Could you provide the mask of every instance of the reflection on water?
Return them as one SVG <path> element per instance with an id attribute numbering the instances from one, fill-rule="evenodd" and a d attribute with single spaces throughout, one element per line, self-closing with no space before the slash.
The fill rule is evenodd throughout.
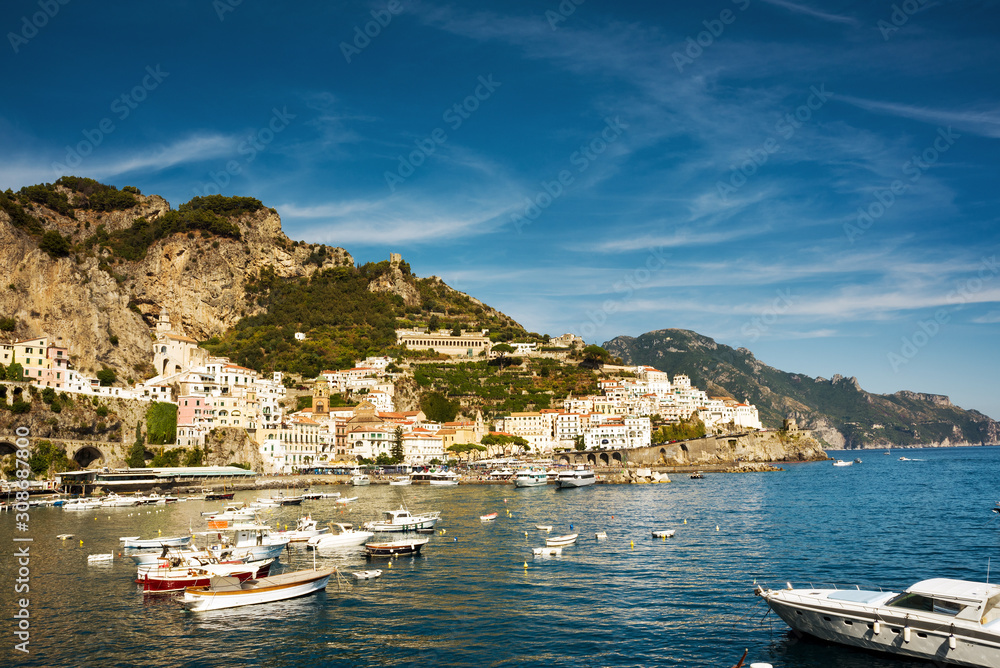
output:
<path id="1" fill-rule="evenodd" d="M 21 665 L 179 665 L 488 665 L 729 666 L 749 646 L 751 659 L 786 666 L 888 667 L 912 664 L 793 638 L 782 624 L 752 595 L 753 582 L 904 587 L 923 577 L 943 576 L 985 579 L 987 557 L 999 555 L 993 479 L 1000 458 L 995 448 L 924 451 L 916 463 L 868 453 L 863 464 L 837 469 L 826 463 L 791 465 L 786 473 L 709 475 L 701 481 L 680 476 L 670 485 L 601 486 L 572 490 L 494 486 L 445 488 L 372 486 L 359 491 L 360 500 L 344 507 L 326 499 L 273 510 L 266 517 L 271 526 L 291 525 L 305 511 L 322 522 L 363 522 L 404 501 L 411 510 L 442 510 L 442 522 L 421 556 L 368 562 L 360 549 L 311 551 L 295 546 L 282 555 L 283 568 L 336 566 L 343 572 L 381 567 L 384 577 L 373 581 L 333 580 L 325 593 L 269 605 L 193 614 L 180 609 L 170 596 L 144 596 L 135 584 L 132 560 L 88 565 L 85 555 L 118 549 L 120 535 L 174 535 L 204 528 L 203 510 L 222 507 L 222 502 L 191 501 L 162 508 L 124 508 L 76 513 L 44 508 L 31 510 L 31 655 L 14 655 L 9 634 L 1 652 Z M 530 549 L 571 530 L 581 537 L 559 557 L 533 558 Z M 5 568 L 0 579 L 4 617 L 13 615 L 13 569 Z M 11 546 L 13 515 L 0 514 L 0 539 Z M 676 528 L 673 539 L 653 539 L 652 530 Z M 483 524 L 478 516 L 496 511 L 498 520 Z M 552 524 L 551 535 L 534 529 L 535 524 Z M 54 539 L 59 533 L 76 534 L 69 542 Z M 596 531 L 607 531 L 607 540 L 595 540 Z M 252 500 L 245 491 L 236 500 Z"/>

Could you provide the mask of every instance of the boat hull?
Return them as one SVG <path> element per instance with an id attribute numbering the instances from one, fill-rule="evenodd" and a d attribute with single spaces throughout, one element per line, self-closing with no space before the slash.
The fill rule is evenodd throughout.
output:
<path id="1" fill-rule="evenodd" d="M 596 480 L 595 478 L 571 478 L 567 479 L 561 478 L 557 480 L 558 488 L 576 488 L 588 486 L 595 484 Z"/>
<path id="2" fill-rule="evenodd" d="M 873 606 L 846 606 L 836 601 L 811 598 L 797 593 L 797 590 L 769 590 L 761 593 L 772 610 L 792 629 L 829 642 L 897 656 L 922 659 L 948 665 L 987 668 L 1000 666 L 1000 629 L 985 632 L 981 626 L 965 633 L 959 620 L 925 620 L 902 609 Z M 870 592 L 885 599 L 893 595 L 880 592 Z M 955 632 L 954 650 L 950 646 L 950 637 Z"/>
<path id="3" fill-rule="evenodd" d="M 325 588 L 333 571 L 327 570 L 281 574 L 272 578 L 244 582 L 241 589 L 202 587 L 187 588 L 180 603 L 189 610 L 195 612 L 245 606 L 290 599 L 307 595 Z M 303 573 L 313 573 L 313 575 L 303 575 Z"/>
<path id="4" fill-rule="evenodd" d="M 369 543 L 364 546 L 369 557 L 389 557 L 410 554 L 416 555 L 428 541 L 426 538 L 422 540 L 406 541 L 400 541 L 389 543 Z"/>
<path id="5" fill-rule="evenodd" d="M 194 570 L 181 568 L 182 569 L 167 569 L 176 572 L 151 575 L 147 573 L 136 579 L 136 584 L 142 584 L 144 593 L 154 594 L 176 592 L 182 591 L 188 587 L 209 587 L 213 573 L 204 572 L 194 575 L 190 574 Z M 251 568 L 245 571 L 239 571 L 228 574 L 242 582 L 254 577 L 265 577 L 269 574 L 270 562 L 258 568 Z"/>
<path id="6" fill-rule="evenodd" d="M 545 486 L 548 484 L 547 476 L 543 476 L 541 479 L 535 478 L 516 478 L 514 482 L 515 487 L 519 488 Z"/>

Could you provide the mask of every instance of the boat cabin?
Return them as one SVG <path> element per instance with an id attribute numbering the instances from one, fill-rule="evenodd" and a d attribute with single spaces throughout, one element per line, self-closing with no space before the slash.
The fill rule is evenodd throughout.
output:
<path id="1" fill-rule="evenodd" d="M 1000 619 L 1000 586 L 982 583 L 942 578 L 936 578 L 916 583 L 905 591 L 887 602 L 888 606 L 950 616 L 955 618 L 981 623 L 985 625 Z"/>

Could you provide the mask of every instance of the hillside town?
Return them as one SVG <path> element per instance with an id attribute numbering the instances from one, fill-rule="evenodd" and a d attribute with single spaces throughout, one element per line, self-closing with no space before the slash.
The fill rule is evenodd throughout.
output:
<path id="1" fill-rule="evenodd" d="M 455 446 L 481 444 L 487 435 L 484 457 L 503 457 L 525 454 L 544 457 L 566 450 L 619 450 L 652 445 L 655 425 L 699 419 L 709 434 L 763 429 L 755 406 L 723 397 L 711 397 L 693 385 L 687 375 L 669 375 L 650 366 L 606 367 L 596 395 L 564 397 L 561 407 L 505 414 L 487 422 L 478 411 L 473 419 L 435 423 L 422 410 L 395 410 L 396 380 L 403 375 L 390 357 L 368 357 L 347 370 L 325 370 L 315 379 L 302 381 L 303 386 L 311 386 L 311 402 L 297 410 L 292 409 L 285 375 L 279 371 L 266 375 L 213 355 L 173 327 L 168 314 L 163 311 L 151 332 L 151 357 L 157 375 L 130 388 L 113 386 L 72 369 L 68 348 L 56 345 L 47 336 L 0 345 L 0 364 L 20 364 L 25 381 L 38 388 L 75 394 L 169 403 L 177 406 L 176 446 L 202 448 L 210 431 L 221 429 L 243 429 L 260 450 L 266 473 L 286 473 L 389 457 L 400 445 L 405 464 L 424 467 L 454 458 Z M 473 332 L 423 329 L 397 330 L 397 342 L 408 349 L 434 351 L 455 360 L 496 357 L 487 329 Z M 551 339 L 550 345 L 569 350 L 584 343 L 579 337 L 568 334 Z M 535 343 L 509 344 L 521 356 L 542 355 Z M 350 406 L 331 405 L 331 397 L 348 395 L 360 401 Z"/>

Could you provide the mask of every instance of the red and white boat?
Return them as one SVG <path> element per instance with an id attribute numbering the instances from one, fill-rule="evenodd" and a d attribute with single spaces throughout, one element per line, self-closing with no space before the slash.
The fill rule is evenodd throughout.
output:
<path id="1" fill-rule="evenodd" d="M 495 512 L 480 516 L 480 520 L 483 522 L 487 522 L 495 520 L 498 516 L 498 512 Z"/>
<path id="2" fill-rule="evenodd" d="M 272 559 L 245 563 L 241 562 L 222 563 L 217 561 L 205 563 L 174 566 L 174 562 L 165 561 L 155 566 L 140 566 L 136 584 L 142 584 L 144 593 L 164 593 L 181 591 L 188 587 L 202 587 L 210 585 L 213 576 L 235 577 L 240 581 L 268 576 L 271 564 L 276 560 Z M 209 561 L 200 558 L 200 562 Z"/>

